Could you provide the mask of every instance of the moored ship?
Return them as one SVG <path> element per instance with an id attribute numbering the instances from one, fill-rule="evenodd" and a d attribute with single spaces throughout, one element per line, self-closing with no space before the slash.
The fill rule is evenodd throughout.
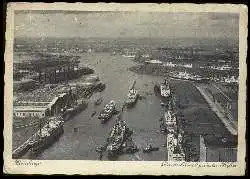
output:
<path id="1" fill-rule="evenodd" d="M 115 105 L 116 107 L 115 101 L 111 100 L 109 103 L 104 106 L 104 108 L 100 113 L 98 117 L 99 120 L 100 118 L 102 124 L 103 123 L 104 123 L 108 120 L 113 116 L 114 113 L 115 115 L 116 110 Z"/>
<path id="2" fill-rule="evenodd" d="M 127 96 L 126 105 L 128 108 L 133 107 L 136 102 L 137 102 L 138 98 L 138 91 L 134 88 L 135 84 L 136 81 L 135 81 L 132 87 L 131 87 Z"/>
<path id="3" fill-rule="evenodd" d="M 165 120 L 164 124 L 165 122 L 165 128 L 167 133 L 171 133 L 175 134 L 177 130 L 177 126 L 176 115 L 172 112 L 174 111 L 168 110 L 164 115 Z"/>
<path id="4" fill-rule="evenodd" d="M 127 51 L 127 53 L 122 55 L 122 56 L 126 58 L 130 58 L 134 59 L 136 57 L 136 53 L 135 52 L 131 52 Z"/>
<path id="5" fill-rule="evenodd" d="M 184 72 L 179 72 L 173 73 L 173 72 L 169 74 L 169 77 L 175 79 L 181 80 L 185 80 L 197 82 L 203 82 L 205 83 L 209 81 L 209 78 L 203 77 L 199 75 L 188 73 L 186 71 Z"/>
<path id="6" fill-rule="evenodd" d="M 88 107 L 88 103 L 86 101 L 82 100 L 83 101 L 78 101 L 78 103 L 74 105 L 70 108 L 67 108 L 62 115 L 62 117 L 65 119 L 63 120 L 67 120 L 71 118 L 71 117 L 76 115 L 80 112 Z"/>
<path id="7" fill-rule="evenodd" d="M 30 143 L 31 148 L 30 151 L 30 155 L 35 156 L 42 152 L 45 149 L 55 142 L 63 133 L 64 132 L 63 128 L 64 124 L 63 120 L 53 119 L 50 121 L 44 126 L 34 135 Z"/>
<path id="8" fill-rule="evenodd" d="M 160 94 L 160 96 L 164 99 L 168 99 L 170 97 L 171 93 L 170 86 L 166 79 L 165 78 L 164 82 L 160 83 L 161 84 L 156 84 L 154 87 L 154 89 L 155 93 Z"/>

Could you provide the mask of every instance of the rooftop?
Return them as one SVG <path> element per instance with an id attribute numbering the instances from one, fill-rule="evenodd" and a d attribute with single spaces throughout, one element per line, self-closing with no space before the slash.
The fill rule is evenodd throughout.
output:
<path id="1" fill-rule="evenodd" d="M 14 111 L 21 111 L 19 112 L 26 111 L 33 111 L 31 112 L 38 111 L 44 111 L 48 108 L 45 106 L 36 106 L 38 107 L 30 106 L 15 106 Z"/>
<path id="2" fill-rule="evenodd" d="M 23 104 L 28 103 L 26 104 L 31 104 L 37 106 L 42 105 L 46 105 L 51 102 L 57 97 L 58 97 L 71 89 L 69 88 L 71 87 L 58 85 L 59 86 L 53 87 L 54 86 L 49 86 L 42 88 L 40 88 L 30 92 L 27 92 L 19 94 L 14 102 L 14 104 L 22 103 Z"/>

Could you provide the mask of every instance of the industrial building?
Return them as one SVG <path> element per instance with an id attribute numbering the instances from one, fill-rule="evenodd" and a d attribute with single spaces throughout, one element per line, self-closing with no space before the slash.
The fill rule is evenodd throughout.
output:
<path id="1" fill-rule="evenodd" d="M 24 61 L 16 61 L 13 68 L 14 70 L 14 80 L 19 81 L 23 79 L 27 79 L 27 78 L 35 80 L 43 84 L 53 84 L 77 78 L 84 74 L 90 74 L 95 72 L 91 69 L 87 67 L 79 67 L 79 57 L 75 56 L 69 56 L 47 55 L 43 55 L 41 54 L 40 56 L 36 56 L 31 59 L 32 60 Z"/>
<path id="2" fill-rule="evenodd" d="M 207 138 L 203 136 L 200 136 L 200 162 L 236 162 L 237 160 L 237 143 L 231 141 L 231 139 L 215 138 Z"/>
<path id="3" fill-rule="evenodd" d="M 28 93 L 18 96 L 14 102 L 14 105 L 13 114 L 15 118 L 20 118 L 24 119 L 29 118 L 42 118 L 55 115 L 61 112 L 69 105 L 73 104 L 76 99 L 75 98 L 70 87 L 64 86 L 60 86 L 54 87 L 48 86 L 42 89 L 38 89 Z"/>

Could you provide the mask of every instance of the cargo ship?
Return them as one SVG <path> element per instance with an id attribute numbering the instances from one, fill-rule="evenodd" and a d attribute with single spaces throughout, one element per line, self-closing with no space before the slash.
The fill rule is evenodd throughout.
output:
<path id="1" fill-rule="evenodd" d="M 54 119 L 50 121 L 45 125 L 41 128 L 39 130 L 32 138 L 30 145 L 31 147 L 29 151 L 31 156 L 35 156 L 42 152 L 45 149 L 51 145 L 63 134 L 64 130 L 63 131 L 64 122 L 61 120 Z"/>
<path id="2" fill-rule="evenodd" d="M 170 86 L 166 79 L 165 78 L 164 82 L 163 82 L 159 84 L 157 84 L 154 86 L 154 90 L 156 94 L 160 94 L 160 96 L 164 99 L 168 99 L 170 97 L 171 93 Z"/>
<path id="3" fill-rule="evenodd" d="M 128 94 L 127 97 L 126 104 L 127 108 L 129 108 L 133 107 L 136 102 L 137 102 L 138 98 L 139 94 L 138 96 L 138 92 L 135 88 L 135 85 L 136 81 L 135 81 L 130 89 Z"/>
<path id="4" fill-rule="evenodd" d="M 114 113 L 115 114 L 117 112 L 116 109 L 115 105 L 116 107 L 115 101 L 111 100 L 109 103 L 104 106 L 104 108 L 100 113 L 98 117 L 98 119 L 100 119 L 102 124 L 103 123 L 104 123 L 112 117 Z"/>

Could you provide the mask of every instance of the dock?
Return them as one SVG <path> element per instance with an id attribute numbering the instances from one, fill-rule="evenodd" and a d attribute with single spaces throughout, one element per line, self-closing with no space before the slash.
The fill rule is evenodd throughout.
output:
<path id="1" fill-rule="evenodd" d="M 235 122 L 227 118 L 223 113 L 220 107 L 221 106 L 216 105 L 211 98 L 205 91 L 201 86 L 199 86 L 195 85 L 196 89 L 197 88 L 201 95 L 202 95 L 209 105 L 211 109 L 218 117 L 222 122 L 230 133 L 233 135 L 237 135 L 238 131 L 237 133 L 237 124 L 235 124 Z"/>

